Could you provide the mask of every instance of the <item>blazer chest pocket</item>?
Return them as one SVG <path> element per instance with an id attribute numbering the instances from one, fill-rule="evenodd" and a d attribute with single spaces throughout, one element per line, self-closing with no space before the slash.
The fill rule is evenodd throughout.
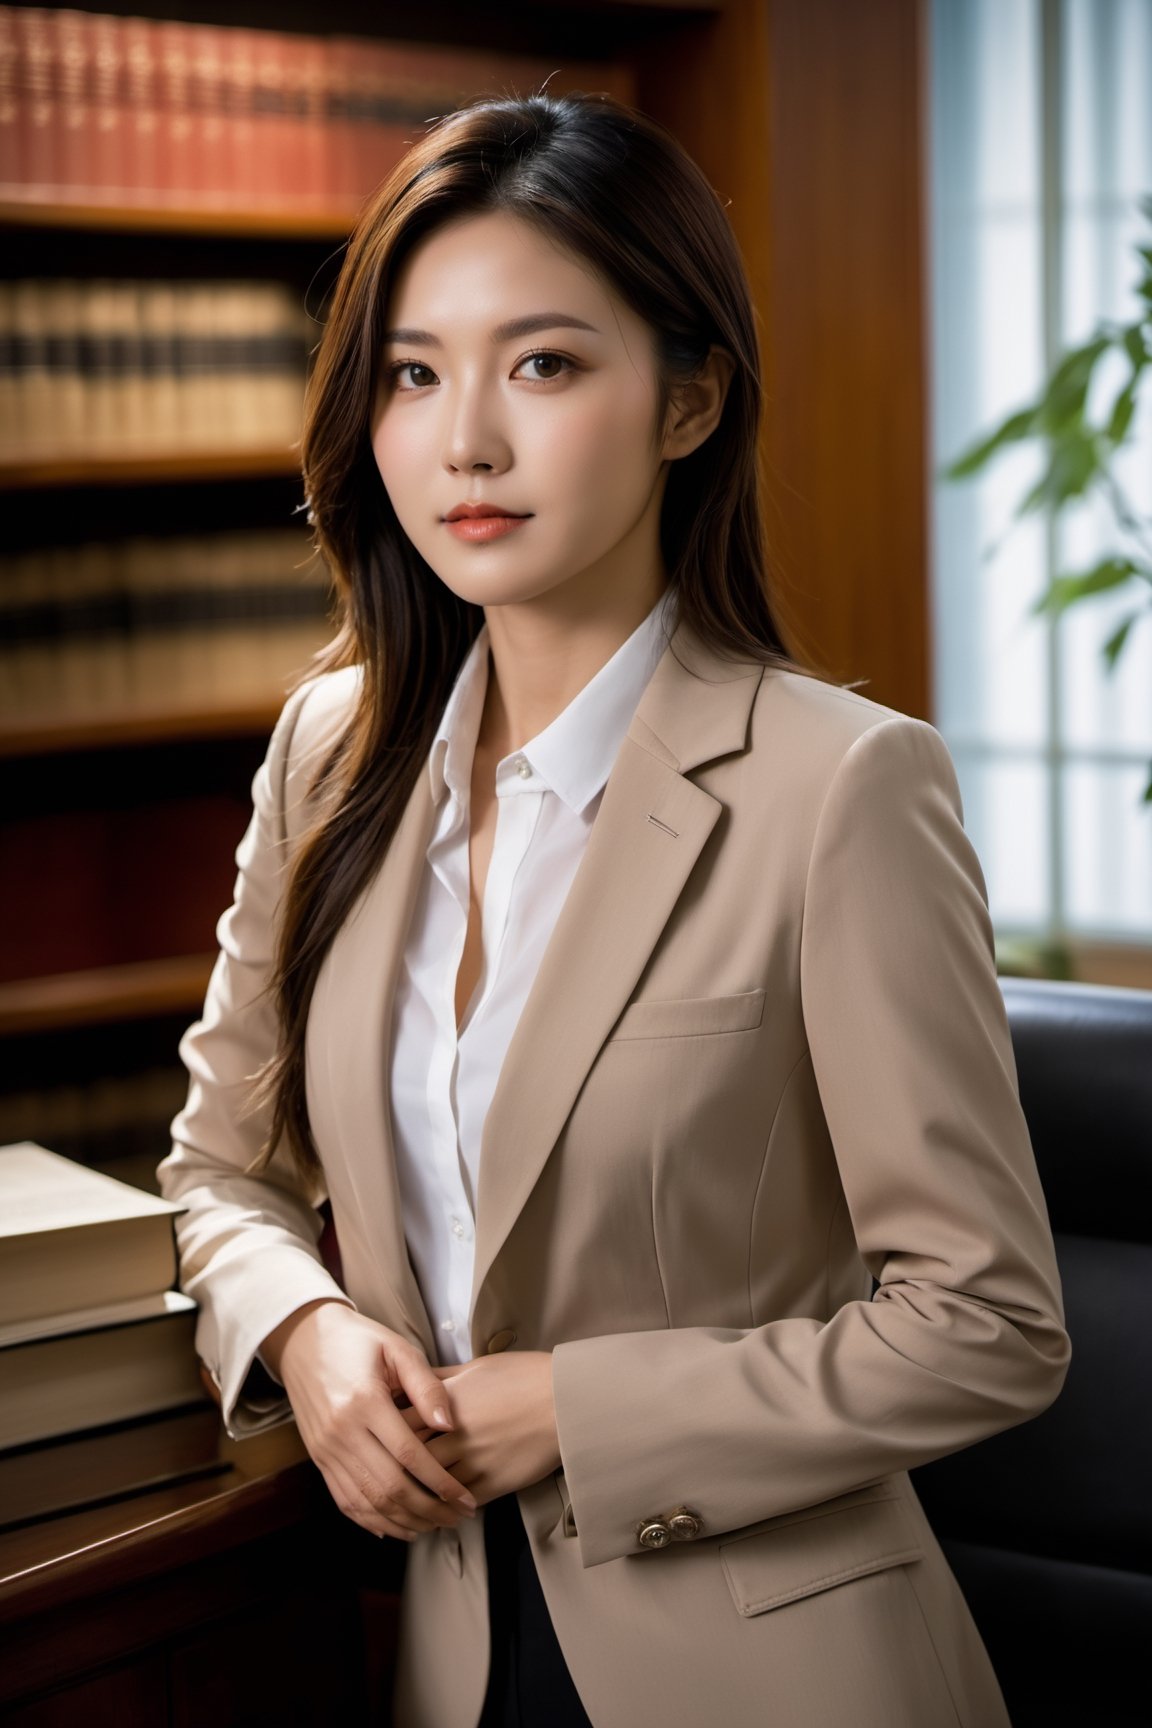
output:
<path id="1" fill-rule="evenodd" d="M 765 995 L 763 987 L 726 996 L 636 1001 L 624 1010 L 608 1041 L 685 1037 L 739 1031 L 757 1027 L 762 1023 Z"/>
<path id="2" fill-rule="evenodd" d="M 718 1545 L 732 1599 L 741 1615 L 752 1616 L 875 1572 L 921 1559 L 924 1551 L 911 1537 L 900 1501 L 889 1493 L 822 1511 L 818 1508 L 788 1521 Z"/>

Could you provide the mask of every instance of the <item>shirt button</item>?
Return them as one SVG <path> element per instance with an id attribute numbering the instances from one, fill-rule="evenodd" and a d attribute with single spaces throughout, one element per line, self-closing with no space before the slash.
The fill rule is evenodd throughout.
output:
<path id="1" fill-rule="evenodd" d="M 458 1218 L 451 1219 L 451 1229 L 454 1236 L 462 1239 L 465 1235 L 465 1227 Z"/>
<path id="2" fill-rule="evenodd" d="M 530 778 L 532 774 L 532 769 L 530 764 L 524 756 L 518 756 L 515 761 L 516 771 L 522 779 Z"/>
<path id="3" fill-rule="evenodd" d="M 456 1328 L 454 1320 L 447 1319 L 440 1322 L 440 1329 L 449 1333 L 454 1332 Z"/>

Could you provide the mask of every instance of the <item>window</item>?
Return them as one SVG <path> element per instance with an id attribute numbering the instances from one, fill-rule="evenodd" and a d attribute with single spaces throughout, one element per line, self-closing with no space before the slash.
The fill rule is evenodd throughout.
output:
<path id="1" fill-rule="evenodd" d="M 931 0 L 931 163 L 935 468 L 939 468 L 1010 411 L 1033 398 L 1060 352 L 1083 341 L 1102 317 L 1131 321 L 1137 314 L 1135 244 L 1149 233 L 1136 200 L 1152 191 L 1152 0 Z M 1152 807 L 1141 801 L 1152 758 L 1152 614 L 1144 614 L 1110 676 L 1101 646 L 1134 604 L 1131 591 L 1076 606 L 1062 621 L 1029 614 L 1054 572 L 1085 569 L 1118 543 L 1111 514 L 1101 502 L 1066 511 L 1057 524 L 1032 516 L 1007 530 L 1040 460 L 1036 449 L 1020 446 L 971 482 L 936 483 L 934 533 L 935 719 L 957 762 L 968 827 L 985 867 L 994 922 L 999 936 L 1152 945 Z M 1138 511 L 1152 519 L 1152 390 L 1145 388 L 1130 446 L 1120 454 L 1117 474 Z M 1107 400 L 1124 377 L 1101 369 L 1093 385 Z"/>

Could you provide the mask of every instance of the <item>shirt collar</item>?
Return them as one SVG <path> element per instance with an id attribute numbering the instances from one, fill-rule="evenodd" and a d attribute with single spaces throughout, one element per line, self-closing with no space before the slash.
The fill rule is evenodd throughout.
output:
<path id="1" fill-rule="evenodd" d="M 550 789 L 578 815 L 604 787 L 639 701 L 666 647 L 676 592 L 669 586 L 640 625 L 549 726 L 498 765 L 496 779 L 497 796 Z M 484 624 L 461 667 L 430 751 L 429 768 L 433 798 L 438 804 L 448 789 L 463 804 L 470 795 L 471 773 L 487 687 L 489 660 L 489 632 Z M 526 760 L 532 772 L 526 776 L 520 764 Z"/>

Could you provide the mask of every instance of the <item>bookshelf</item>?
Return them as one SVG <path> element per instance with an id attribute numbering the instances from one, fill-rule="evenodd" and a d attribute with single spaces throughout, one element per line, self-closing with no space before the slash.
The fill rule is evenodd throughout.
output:
<path id="1" fill-rule="evenodd" d="M 869 678 L 865 693 L 928 718 L 920 140 L 920 0 L 514 0 L 482 14 L 457 0 L 404 9 L 337 0 L 327 6 L 147 0 L 99 8 L 102 16 L 313 35 L 402 38 L 413 51 L 472 46 L 498 58 L 526 54 L 589 67 L 588 87 L 618 86 L 685 143 L 728 206 L 756 297 L 764 344 L 769 525 L 781 586 L 801 644 L 844 679 Z M 247 819 L 250 787 L 281 696 L 216 690 L 203 696 L 129 694 L 0 712 L 0 897 L 6 936 L 0 947 L 0 1140 L 33 1139 L 147 1187 L 183 1090 L 175 1043 L 198 1007 L 214 950 L 214 922 L 231 897 L 234 849 Z M 306 1501 L 327 1519 L 329 1506 L 301 1455 L 270 1457 L 248 1482 L 216 1477 L 11 1534 L 0 1586 L 9 1625 L 34 1634 L 3 1703 L 40 1728 L 82 1705 L 164 1722 L 197 1671 L 216 1671 L 223 1647 L 183 1639 L 181 1620 L 214 1601 L 246 1627 L 228 1671 L 242 1680 L 269 1579 L 285 1570 L 264 1551 L 239 1584 L 231 1548 L 210 1580 L 200 1564 L 223 1530 L 277 1540 Z M 36 193 L 0 184 L 0 281 L 277 282 L 318 314 L 363 194 L 277 206 L 262 199 L 85 195 L 51 184 Z M 290 524 L 303 495 L 290 440 L 261 447 L 7 453 L 0 461 L 7 548 L 32 559 L 58 544 L 124 545 L 132 536 L 237 536 Z M 368 1643 L 382 1661 L 390 1645 L 391 1597 Z M 152 1578 L 177 1568 L 161 1625 Z M 322 1699 L 293 1720 L 332 1721 L 333 1699 Z M 58 1717 L 39 1692 L 67 1680 Z M 284 1708 L 313 1695 L 314 1673 Z M 228 1720 L 212 1697 L 201 1719 Z M 69 1672 L 51 1678 L 66 1642 Z M 125 1590 L 100 1607 L 110 1579 Z"/>
<path id="2" fill-rule="evenodd" d="M 19 491 L 86 487 L 132 487 L 154 485 L 170 481 L 189 482 L 273 476 L 294 477 L 298 474 L 298 458 L 290 447 L 232 451 L 216 450 L 84 458 L 63 456 L 34 460 L 0 460 L 0 491 Z"/>
<path id="3" fill-rule="evenodd" d="M 687 14 L 680 5 L 509 8 L 476 32 L 450 6 L 429 6 L 419 25 L 387 38 L 376 12 L 337 0 L 319 25 L 312 9 L 156 5 L 85 8 L 0 7 L 0 65 L 38 83 L 59 138 L 24 128 L 0 155 L 0 297 L 32 282 L 75 295 L 56 318 L 31 306 L 32 337 L 94 322 L 85 285 L 139 283 L 137 313 L 147 288 L 226 293 L 229 284 L 277 287 L 311 318 L 310 342 L 357 210 L 418 127 L 413 103 L 432 114 L 502 82 L 600 87 L 635 96 L 636 61 Z M 46 647 L 28 699 L 9 662 L 0 660 L 0 752 L 8 793 L 0 826 L 0 890 L 17 917 L 0 966 L 0 1036 L 8 1059 L 0 1092 L 4 1137 L 61 1144 L 73 1156 L 85 1156 L 84 1097 L 104 1084 L 94 1054 L 118 1036 L 150 1073 L 166 1037 L 175 1085 L 177 1033 L 198 1011 L 214 951 L 214 922 L 231 898 L 234 850 L 247 819 L 249 786 L 290 679 L 329 632 L 324 619 L 291 625 L 280 667 L 263 681 L 180 685 L 179 678 L 129 681 Z M 101 625 L 81 553 L 97 545 L 114 560 L 148 537 L 161 544 L 295 527 L 305 557 L 298 458 L 292 441 L 198 442 L 193 449 L 148 437 L 123 450 L 74 437 L 64 449 L 37 442 L 0 450 L 0 485 L 9 526 L 0 558 L 0 621 L 28 636 Z M 265 58 L 329 63 L 336 91 L 327 140 L 317 133 L 311 96 L 289 125 L 287 104 L 220 100 L 234 138 L 233 177 L 200 182 L 172 111 L 179 96 L 175 51 L 191 66 L 205 53 L 237 77 L 260 75 Z M 96 51 L 121 62 L 124 90 L 85 72 L 78 122 L 87 150 L 66 134 L 67 55 L 94 68 Z M 200 151 L 227 169 L 227 140 L 202 93 L 188 104 Z M 157 1116 L 127 1138 L 136 1171 L 150 1132 L 158 1159 L 166 1148 L 166 1121 Z M 100 104 L 119 128 L 121 191 L 110 181 Z M 123 70 L 126 55 L 150 57 L 157 99 Z M 106 1161 L 116 1109 L 104 1108 L 105 1129 L 92 1137 L 92 1161 Z M 133 1108 L 131 1062 L 114 1065 L 125 1112 Z M 59 559 L 76 554 L 79 573 L 60 578 Z M 112 339 L 123 337 L 126 317 L 112 313 Z M 57 418 L 51 403 L 32 430 Z M 296 196 L 287 169 L 304 176 Z"/>
<path id="4" fill-rule="evenodd" d="M 453 0 L 386 18 L 362 0 L 334 0 L 321 18 L 297 0 L 276 8 L 160 0 L 102 7 L 97 17 L 288 32 L 333 44 L 344 34 L 381 41 L 387 28 L 409 54 L 476 47 L 494 66 L 528 54 L 551 72 L 581 61 L 584 87 L 615 87 L 683 139 L 727 205 L 746 259 L 763 331 L 767 409 L 764 450 L 778 579 L 799 643 L 844 680 L 866 678 L 865 693 L 928 718 L 922 249 L 920 245 L 920 9 L 916 0 L 880 0 L 864 10 L 846 0 L 666 0 L 512 3 L 482 17 Z M 141 691 L 89 705 L 59 696 L 49 711 L 0 705 L 0 757 L 9 787 L 0 836 L 30 874 L 8 887 L 21 935 L 1 977 L 7 1038 L 76 1041 L 88 1014 L 99 1027 L 121 1012 L 125 1040 L 196 1009 L 194 985 L 143 992 L 128 981 L 143 964 L 192 980 L 215 945 L 211 917 L 227 905 L 251 779 L 283 694 L 277 689 L 162 698 Z M 260 198 L 97 194 L 0 184 L 0 290 L 13 279 L 279 283 L 316 317 L 338 269 L 341 242 L 365 194 L 275 206 Z M 128 535 L 235 533 L 291 523 L 303 493 L 290 439 L 273 447 L 18 452 L 0 458 L 8 546 L 33 554 L 61 539 L 113 544 Z M 152 838 L 165 868 L 175 833 L 195 857 L 200 890 L 189 904 L 174 896 L 148 952 L 112 952 L 92 939 L 93 911 L 58 864 L 62 850 L 98 847 L 102 870 Z M 162 781 L 162 770 L 186 776 L 185 825 Z M 830 427 L 872 427 L 883 401 L 883 426 L 848 445 Z M 56 852 L 36 866 L 51 817 Z M 19 1137 L 43 1138 L 35 1120 L 12 1123 Z M 224 788 L 196 834 L 194 811 Z M 39 958 L 27 931 L 44 933 Z"/>
<path id="5" fill-rule="evenodd" d="M 213 954 L 170 957 L 120 966 L 92 967 L 77 972 L 43 976 L 0 985 L 0 1035 L 25 1034 L 168 1013 L 187 1012 L 191 1017 L 203 999 L 214 958 Z"/>
<path id="6" fill-rule="evenodd" d="M 11 197 L 0 199 L 0 224 L 7 228 L 63 229 L 83 232 L 203 235 L 239 239 L 263 238 L 299 241 L 344 240 L 355 218 L 355 207 L 327 212 L 303 213 L 282 210 L 173 208 L 162 204 L 87 204 L 75 201 Z"/>

